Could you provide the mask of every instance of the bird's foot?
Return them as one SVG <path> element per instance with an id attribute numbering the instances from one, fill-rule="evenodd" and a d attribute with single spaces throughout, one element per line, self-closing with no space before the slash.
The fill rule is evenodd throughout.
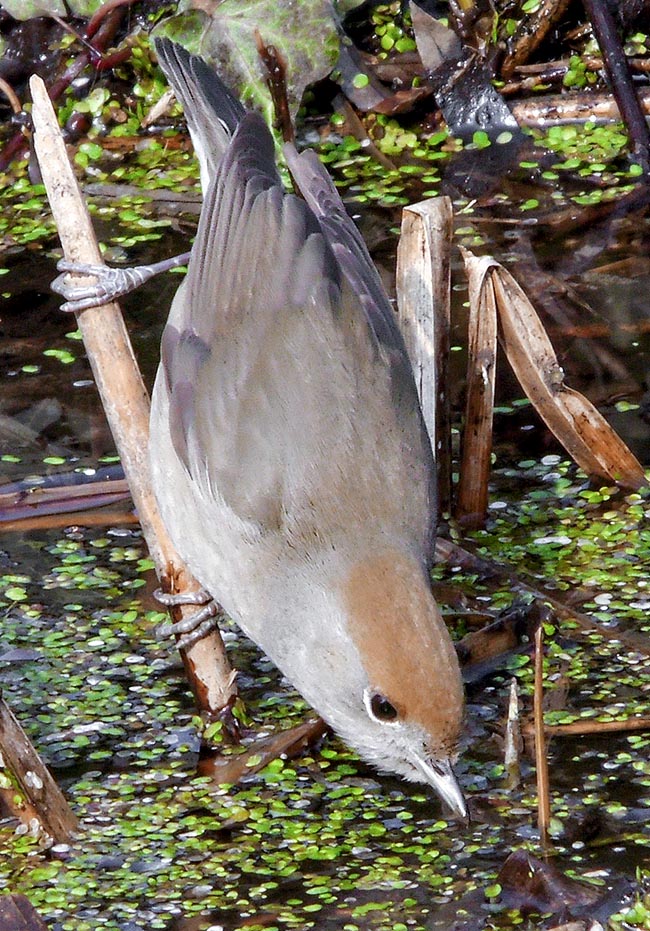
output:
<path id="1" fill-rule="evenodd" d="M 51 283 L 52 290 L 66 299 L 61 308 L 64 312 L 77 312 L 109 303 L 124 295 L 129 293 L 157 274 L 185 264 L 189 259 L 189 252 L 157 263 L 126 268 L 113 268 L 100 264 L 92 264 L 71 262 L 64 259 L 57 262 L 57 270 L 62 273 Z M 75 284 L 74 275 L 95 278 L 95 284 Z"/>
<path id="2" fill-rule="evenodd" d="M 177 643 L 178 649 L 187 650 L 205 636 L 217 626 L 216 618 L 219 612 L 218 607 L 209 593 L 202 589 L 196 591 L 173 594 L 157 589 L 154 593 L 154 597 L 162 604 L 170 609 L 184 605 L 196 605 L 200 606 L 199 610 L 186 617 L 174 622 L 167 622 L 159 626 L 157 632 L 160 637 L 166 638 L 172 635 L 178 638 Z"/>
<path id="3" fill-rule="evenodd" d="M 66 299 L 61 308 L 64 312 L 77 312 L 109 303 L 132 290 L 148 277 L 140 272 L 147 266 L 123 269 L 93 264 L 75 263 L 62 260 L 57 263 L 57 268 L 61 273 L 51 284 L 52 290 Z M 93 284 L 83 284 L 75 283 L 75 276 L 92 277 L 96 279 Z"/>

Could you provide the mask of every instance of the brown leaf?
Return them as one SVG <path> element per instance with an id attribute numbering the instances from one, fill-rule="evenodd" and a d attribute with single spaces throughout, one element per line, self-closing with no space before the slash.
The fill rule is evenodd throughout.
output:
<path id="1" fill-rule="evenodd" d="M 508 271 L 496 263 L 485 273 L 491 276 L 496 297 L 500 323 L 502 343 L 514 372 L 528 397 L 549 428 L 581 468 L 590 475 L 596 475 L 628 488 L 638 488 L 646 483 L 644 472 L 639 462 L 594 406 L 581 394 L 569 388 L 564 381 L 564 375 L 549 339 L 535 310 L 525 294 Z"/>

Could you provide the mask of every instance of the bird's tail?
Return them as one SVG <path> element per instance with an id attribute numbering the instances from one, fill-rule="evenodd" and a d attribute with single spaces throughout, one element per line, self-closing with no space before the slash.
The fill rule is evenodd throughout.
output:
<path id="1" fill-rule="evenodd" d="M 201 59 L 189 53 L 181 46 L 165 38 L 157 38 L 154 42 L 159 64 L 183 107 L 195 152 L 199 160 L 201 169 L 201 180 L 204 196 L 233 134 L 246 112 L 243 106 L 230 92 L 213 70 Z"/>

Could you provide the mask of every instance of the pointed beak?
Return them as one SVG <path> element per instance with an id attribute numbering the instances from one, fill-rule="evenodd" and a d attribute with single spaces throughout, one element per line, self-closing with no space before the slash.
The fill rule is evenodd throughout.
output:
<path id="1" fill-rule="evenodd" d="M 413 760 L 424 779 L 436 792 L 451 810 L 455 816 L 466 824 L 469 822 L 468 809 L 463 794 L 453 771 L 450 761 L 446 759 L 441 761 L 424 759 L 414 755 Z"/>

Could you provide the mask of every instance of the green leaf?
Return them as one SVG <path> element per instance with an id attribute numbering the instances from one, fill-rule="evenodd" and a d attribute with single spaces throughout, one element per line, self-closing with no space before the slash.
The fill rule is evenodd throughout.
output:
<path id="1" fill-rule="evenodd" d="M 62 0 L 3 0 L 1 7 L 15 19 L 22 21 L 46 15 L 56 15 L 64 18 L 71 16 L 81 19 L 88 19 L 102 4 L 102 0 L 70 0 L 66 3 Z"/>
<path id="2" fill-rule="evenodd" d="M 213 7 L 210 15 L 195 11 L 191 0 L 185 0 L 179 7 L 179 13 L 160 26 L 155 33 L 174 39 L 211 62 L 228 87 L 248 106 L 256 106 L 264 112 L 270 123 L 273 113 L 264 73 L 256 45 L 256 35 L 260 36 L 265 45 L 273 45 L 286 60 L 287 92 L 291 113 L 295 117 L 306 87 L 326 77 L 334 66 L 338 57 L 339 43 L 334 11 L 329 0 L 301 0 L 299 6 L 292 0 L 226 0 Z"/>
<path id="3" fill-rule="evenodd" d="M 483 130 L 479 130 L 473 134 L 472 141 L 475 146 L 480 149 L 484 148 L 489 147 L 491 143 L 489 135 Z"/>

